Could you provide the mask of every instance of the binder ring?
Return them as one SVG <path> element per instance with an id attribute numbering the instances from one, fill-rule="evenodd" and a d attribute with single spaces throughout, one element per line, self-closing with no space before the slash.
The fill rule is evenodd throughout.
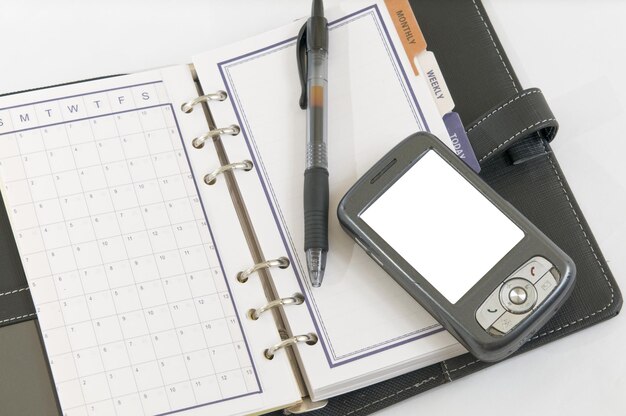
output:
<path id="1" fill-rule="evenodd" d="M 193 111 L 193 107 L 198 104 L 203 102 L 216 101 L 224 101 L 227 97 L 227 93 L 221 90 L 216 92 L 200 96 L 186 102 L 181 105 L 181 110 L 186 113 L 189 113 Z"/>
<path id="2" fill-rule="evenodd" d="M 250 309 L 248 312 L 248 317 L 252 320 L 258 320 L 261 314 L 274 308 L 279 306 L 292 305 L 301 305 L 304 301 L 304 297 L 301 293 L 297 293 L 292 296 L 274 300 L 259 308 L 255 309 Z"/>
<path id="3" fill-rule="evenodd" d="M 268 360 L 272 360 L 276 352 L 281 349 L 294 345 L 298 343 L 305 343 L 308 345 L 315 345 L 318 341 L 317 335 L 313 333 L 298 335 L 284 340 L 268 348 L 264 351 L 264 355 Z"/>
<path id="4" fill-rule="evenodd" d="M 208 185 L 212 185 L 216 183 L 217 177 L 227 171 L 232 170 L 241 169 L 239 170 L 249 171 L 254 167 L 253 163 L 249 160 L 244 160 L 244 161 L 232 163 L 225 165 L 223 165 L 216 169 L 212 172 L 204 176 L 204 182 Z"/>
<path id="5" fill-rule="evenodd" d="M 224 128 L 219 128 L 211 130 L 193 139 L 192 143 L 193 147 L 197 149 L 201 149 L 204 145 L 207 139 L 214 138 L 219 136 L 223 134 L 228 135 L 235 136 L 240 133 L 240 127 L 234 124 Z"/>
<path id="6" fill-rule="evenodd" d="M 243 271 L 237 272 L 237 280 L 241 283 L 246 283 L 250 275 L 263 269 L 267 269 L 273 267 L 277 267 L 283 269 L 289 267 L 290 263 L 288 258 L 284 257 L 278 257 L 280 258 L 265 261 L 258 263 L 247 269 Z"/>

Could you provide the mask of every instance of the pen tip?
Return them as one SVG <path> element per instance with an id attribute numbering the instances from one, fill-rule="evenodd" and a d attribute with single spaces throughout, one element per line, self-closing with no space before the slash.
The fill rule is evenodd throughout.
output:
<path id="1" fill-rule="evenodd" d="M 306 251 L 307 263 L 311 285 L 316 288 L 321 286 L 323 279 L 325 270 L 326 262 L 327 252 L 320 249 L 310 249 Z"/>
<path id="2" fill-rule="evenodd" d="M 321 285 L 323 278 L 323 272 L 315 271 L 310 271 L 310 278 L 312 286 L 316 288 L 321 287 Z"/>

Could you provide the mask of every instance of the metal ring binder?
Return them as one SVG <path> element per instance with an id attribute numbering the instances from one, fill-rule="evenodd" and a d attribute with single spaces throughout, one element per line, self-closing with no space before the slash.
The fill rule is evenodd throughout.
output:
<path id="1" fill-rule="evenodd" d="M 227 97 L 227 93 L 221 90 L 216 92 L 200 96 L 186 102 L 181 105 L 181 110 L 186 113 L 189 113 L 193 111 L 193 107 L 198 104 L 203 102 L 216 101 L 224 101 Z"/>
<path id="2" fill-rule="evenodd" d="M 233 124 L 227 127 L 223 128 L 219 128 L 211 130 L 193 139 L 192 142 L 193 147 L 197 149 L 201 149 L 204 145 L 207 139 L 214 138 L 219 136 L 223 134 L 235 136 L 239 134 L 241 130 L 239 126 Z"/>
<path id="3" fill-rule="evenodd" d="M 265 261 L 258 263 L 247 269 L 243 271 L 237 272 L 237 280 L 241 283 L 247 282 L 249 276 L 254 273 L 260 270 L 269 268 L 273 267 L 277 267 L 283 269 L 289 267 L 290 263 L 288 258 L 284 257 L 278 257 L 280 258 Z"/>
<path id="4" fill-rule="evenodd" d="M 204 176 L 204 182 L 208 185 L 212 185 L 216 183 L 217 177 L 227 171 L 232 170 L 241 169 L 239 170 L 249 171 L 254 167 L 253 163 L 249 160 L 244 160 L 244 161 L 232 163 L 225 165 L 223 165 L 216 169 L 212 172 Z"/>
<path id="5" fill-rule="evenodd" d="M 278 350 L 294 345 L 298 343 L 305 343 L 308 345 L 314 345 L 317 343 L 318 339 L 317 335 L 313 333 L 298 335 L 284 340 L 279 343 L 275 344 L 264 351 L 264 355 L 268 360 L 272 360 Z"/>
<path id="6" fill-rule="evenodd" d="M 281 336 L 282 341 L 264 350 L 264 356 L 269 360 L 273 359 L 277 351 L 299 343 L 305 343 L 312 346 L 318 342 L 318 335 L 311 333 L 298 335 L 283 339 L 287 334 Z M 247 314 L 251 320 L 257 320 L 264 313 L 280 306 L 297 305 L 304 303 L 305 299 L 301 293 L 296 293 L 292 296 L 273 300 L 258 308 L 249 310 Z M 284 269 L 290 266 L 290 260 L 286 257 L 280 257 L 275 259 L 263 261 L 237 273 L 237 280 L 242 283 L 247 282 L 249 276 L 261 270 L 276 267 Z M 212 128 L 203 134 L 193 139 L 191 143 L 194 148 L 199 149 L 203 148 L 206 141 L 223 135 L 237 136 L 241 131 L 238 125 L 234 124 L 223 128 Z M 238 169 L 246 171 L 250 171 L 255 166 L 251 160 L 244 160 L 238 162 L 230 163 L 219 167 L 210 173 L 206 174 L 203 179 L 207 185 L 215 184 L 218 176 L 226 172 Z M 181 110 L 186 113 L 190 113 L 197 104 L 213 101 L 224 101 L 228 94 L 224 91 L 217 92 L 200 96 L 181 104 Z"/>
<path id="7" fill-rule="evenodd" d="M 301 305 L 304 301 L 304 297 L 301 293 L 297 293 L 292 296 L 274 300 L 259 308 L 255 309 L 250 309 L 248 312 L 248 317 L 253 320 L 258 320 L 261 314 L 271 309 L 279 306 L 294 305 Z"/>

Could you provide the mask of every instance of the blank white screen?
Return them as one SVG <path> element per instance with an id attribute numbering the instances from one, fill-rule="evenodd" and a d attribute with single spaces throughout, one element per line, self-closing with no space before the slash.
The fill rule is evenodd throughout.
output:
<path id="1" fill-rule="evenodd" d="M 524 237 L 524 232 L 518 227 L 453 168 L 434 151 L 430 150 L 367 209 L 361 214 L 361 218 L 382 238 L 449 301 L 454 304 L 471 288 Z"/>

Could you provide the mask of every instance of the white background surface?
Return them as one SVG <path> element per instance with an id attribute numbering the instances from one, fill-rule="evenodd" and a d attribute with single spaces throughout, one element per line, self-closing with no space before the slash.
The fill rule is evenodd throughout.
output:
<path id="1" fill-rule="evenodd" d="M 626 46 L 625 3 L 607 0 L 591 2 L 558 0 L 485 0 L 488 13 L 523 86 L 541 88 L 561 125 L 553 147 L 564 172 L 618 282 L 626 289 L 626 170 L 623 125 L 626 96 Z M 3 1 L 0 7 L 0 92 L 7 92 L 109 74 L 124 73 L 189 61 L 192 54 L 272 28 L 308 13 L 310 0 L 255 1 L 251 0 L 197 1 L 17 1 Z M 382 411 L 379 415 L 413 414 L 514 415 L 525 416 L 529 414 L 620 415 L 625 413 L 626 369 L 626 326 L 623 315 L 445 386 L 430 391 Z M 338 0 L 326 0 L 328 7 Z"/>

